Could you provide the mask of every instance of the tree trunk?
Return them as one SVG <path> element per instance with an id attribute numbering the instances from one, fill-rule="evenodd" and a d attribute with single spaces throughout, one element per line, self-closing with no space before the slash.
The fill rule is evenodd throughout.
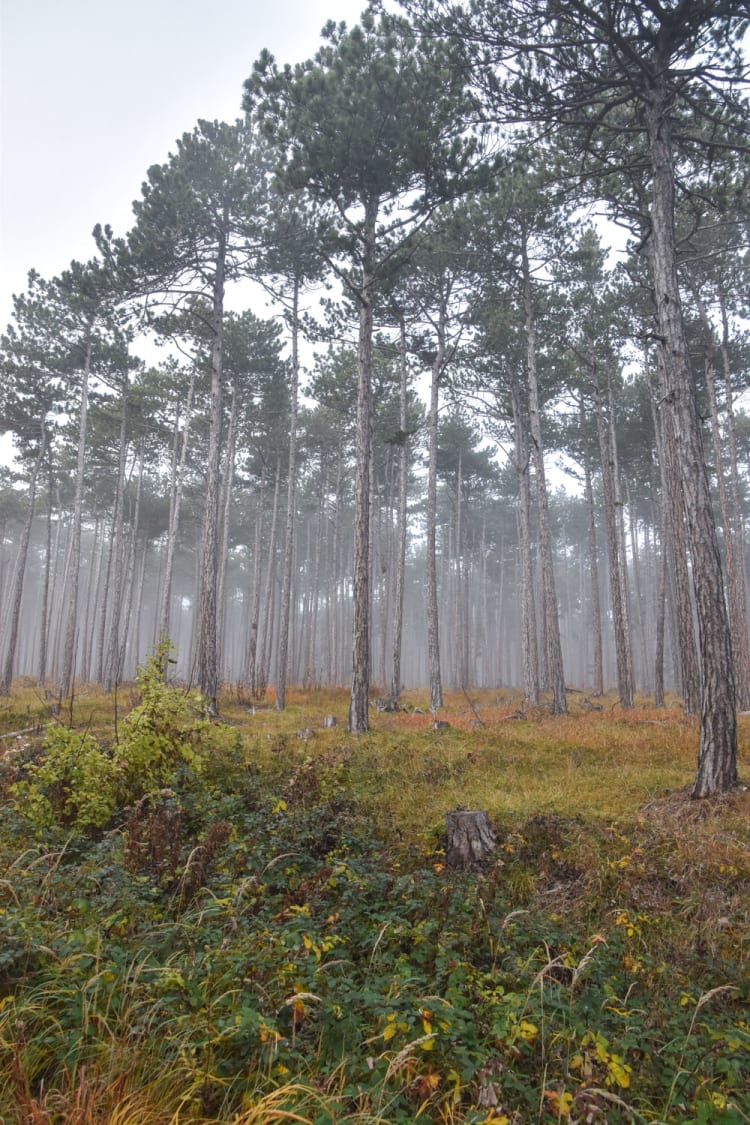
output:
<path id="1" fill-rule="evenodd" d="M 588 516 L 588 547 L 590 586 L 590 631 L 593 638 L 593 693 L 595 697 L 603 696 L 604 690 L 602 642 L 601 603 L 599 585 L 598 551 L 593 491 L 589 458 L 584 456 L 584 493 Z M 583 412 L 583 400 L 581 400 L 581 412 Z"/>
<path id="2" fill-rule="evenodd" d="M 63 698 L 70 696 L 73 682 L 76 646 L 80 569 L 81 535 L 88 401 L 88 384 L 91 362 L 92 346 L 89 338 L 86 347 L 81 382 L 76 480 L 73 517 L 71 529 L 70 574 L 70 582 L 60 692 Z"/>
<path id="3" fill-rule="evenodd" d="M 406 431 L 407 421 L 406 409 L 407 401 L 406 324 L 402 313 L 399 323 L 399 377 L 398 424 L 401 436 L 398 451 L 398 533 L 396 551 L 396 574 L 394 594 L 394 625 L 392 633 L 392 644 L 390 702 L 397 705 L 401 694 L 401 650 L 404 644 L 404 592 L 406 572 L 407 505 L 409 472 L 409 439 Z"/>
<path id="4" fill-rule="evenodd" d="M 167 536 L 167 550 L 159 618 L 159 636 L 165 639 L 170 636 L 170 612 L 175 550 L 178 535 L 185 469 L 188 448 L 194 398 L 195 380 L 195 372 L 194 367 L 191 372 L 186 403 L 179 460 L 174 457 L 170 493 L 170 509 Z M 175 418 L 175 441 L 179 422 L 179 408 Z"/>
<path id="5" fill-rule="evenodd" d="M 744 562 L 741 539 L 737 540 L 734 521 L 730 509 L 729 495 L 724 472 L 722 442 L 719 421 L 714 360 L 714 331 L 697 287 L 693 286 L 693 291 L 706 337 L 705 378 L 708 400 L 716 479 L 724 542 L 733 655 L 734 654 L 736 689 L 738 706 L 744 710 L 750 703 L 750 654 L 744 598 Z"/>
<path id="6" fill-rule="evenodd" d="M 36 490 L 38 475 L 43 463 L 47 447 L 46 418 L 42 418 L 39 449 L 30 478 L 28 506 L 17 554 L 13 580 L 11 587 L 10 601 L 7 622 L 7 644 L 2 679 L 0 683 L 0 696 L 9 694 L 11 686 L 18 639 L 20 615 L 27 561 L 30 536 L 36 505 Z"/>
<path id="7" fill-rule="evenodd" d="M 629 485 L 626 481 L 626 500 L 628 509 L 633 578 L 638 624 L 638 629 L 641 669 L 641 682 L 642 690 L 648 690 L 650 678 L 647 656 L 646 639 L 646 617 L 641 578 L 641 564 L 638 541 L 637 526 Z"/>
<path id="8" fill-rule="evenodd" d="M 556 589 L 541 429 L 541 409 L 539 399 L 536 354 L 536 322 L 526 240 L 524 235 L 522 248 L 523 270 L 523 295 L 527 349 L 527 365 L 529 424 L 535 469 L 539 534 L 539 546 L 542 576 L 543 620 L 546 642 L 545 650 L 548 662 L 550 685 L 553 697 L 553 713 L 561 714 L 567 713 L 567 705 Z"/>
<path id="9" fill-rule="evenodd" d="M 431 709 L 434 714 L 443 705 L 440 658 L 436 529 L 437 525 L 437 476 L 439 384 L 446 357 L 445 338 L 445 325 L 446 313 L 444 296 L 441 295 L 441 303 L 436 328 L 437 350 L 432 364 L 430 398 L 428 413 L 428 471 L 426 527 L 426 586 L 427 648 Z"/>
<path id="10" fill-rule="evenodd" d="M 521 650 L 525 701 L 528 706 L 538 707 L 540 700 L 540 683 L 533 567 L 530 524 L 531 502 L 529 475 L 530 455 L 524 413 L 522 408 L 520 388 L 514 381 L 512 392 L 515 449 L 512 461 L 517 474 L 519 495 L 517 511 L 521 601 Z"/>
<path id="11" fill-rule="evenodd" d="M 602 472 L 602 483 L 609 561 L 610 594 L 612 606 L 619 697 L 621 706 L 626 710 L 633 707 L 633 689 L 625 606 L 623 602 L 623 584 L 621 572 L 621 559 L 617 529 L 613 478 L 612 451 L 609 427 L 605 419 L 596 358 L 591 354 L 589 362 L 592 384 L 593 402 L 597 428 Z"/>
<path id="12" fill-rule="evenodd" d="M 351 734 L 365 733 L 369 728 L 370 632 L 370 464 L 372 437 L 371 377 L 373 321 L 375 293 L 374 258 L 378 200 L 372 197 L 365 208 L 362 286 L 359 293 L 358 389 L 356 427 L 355 522 L 353 602 L 352 673 L 348 727 Z"/>
<path id="13" fill-rule="evenodd" d="M 219 554 L 217 572 L 217 642 L 219 673 L 222 679 L 228 670 L 228 664 L 225 651 L 226 644 L 225 633 L 226 607 L 226 584 L 230 546 L 232 491 L 234 478 L 235 458 L 239 408 L 236 384 L 232 388 L 229 424 L 226 443 L 226 452 L 221 491 L 221 549 Z"/>
<path id="14" fill-rule="evenodd" d="M 266 468 L 264 463 L 261 469 L 260 485 L 257 498 L 254 537 L 253 574 L 253 588 L 248 629 L 248 642 L 245 669 L 245 679 L 253 699 L 258 698 L 257 668 L 258 642 L 261 596 L 261 571 Z"/>
<path id="15" fill-rule="evenodd" d="M 274 577 L 276 566 L 277 530 L 279 505 L 281 470 L 281 456 L 279 452 L 276 461 L 275 479 L 270 533 L 262 610 L 262 624 L 260 634 L 260 658 L 257 673 L 257 686 L 260 694 L 264 696 L 267 686 L 271 655 L 274 612 Z"/>
<path id="16" fill-rule="evenodd" d="M 119 637 L 124 581 L 125 581 L 123 551 L 124 496 L 127 449 L 126 433 L 127 423 L 127 400 L 128 380 L 125 374 L 122 398 L 120 425 L 118 471 L 115 499 L 115 511 L 113 517 L 113 544 L 114 566 L 113 591 L 108 648 L 103 683 L 105 692 L 111 691 L 113 680 L 117 683 L 117 662 L 119 650 Z"/>
<path id="17" fill-rule="evenodd" d="M 125 586 L 123 594 L 125 609 L 121 630 L 115 672 L 115 684 L 119 683 L 123 678 L 128 640 L 133 613 L 136 551 L 139 528 L 144 464 L 144 443 L 142 438 L 139 443 L 138 456 L 138 477 L 136 489 L 135 503 L 130 532 L 130 538 L 127 563 L 125 570 Z M 140 605 L 137 612 L 140 613 Z"/>
<path id="18" fill-rule="evenodd" d="M 699 756 L 693 795 L 697 798 L 731 788 L 737 784 L 737 735 L 734 670 L 722 572 L 698 415 L 694 396 L 677 274 L 674 226 L 674 184 L 668 90 L 664 77 L 655 78 L 646 110 L 652 168 L 651 231 L 653 276 L 660 347 L 667 384 L 666 407 L 674 422 L 687 522 L 698 623 L 701 672 L 701 706 Z"/>
<path id="19" fill-rule="evenodd" d="M 46 683 L 47 667 L 48 635 L 48 617 L 51 571 L 52 529 L 52 473 L 50 465 L 48 484 L 45 555 L 40 612 L 40 627 L 38 661 L 37 686 L 44 687 Z"/>
<path id="20" fill-rule="evenodd" d="M 294 534 L 296 514 L 297 436 L 297 423 L 299 384 L 299 360 L 298 351 L 299 329 L 299 279 L 295 278 L 292 297 L 291 346 L 292 375 L 290 428 L 288 454 L 287 504 L 284 557 L 282 581 L 276 688 L 276 710 L 285 710 L 287 677 L 294 549 Z"/>
<path id="21" fill-rule="evenodd" d="M 741 644 L 735 654 L 735 662 L 739 662 L 742 669 L 741 678 L 743 685 L 750 684 L 750 642 L 748 638 L 748 622 L 744 525 L 742 509 L 742 488 L 738 467 L 737 442 L 729 348 L 729 328 L 726 304 L 723 293 L 719 293 L 719 300 L 722 323 L 722 332 L 720 349 L 724 384 L 726 436 L 730 470 L 730 482 L 732 531 L 736 547 L 737 563 L 735 571 L 734 608 L 738 629 L 741 629 Z M 750 707 L 750 691 L 747 699 L 742 698 L 739 702 L 743 709 Z"/>

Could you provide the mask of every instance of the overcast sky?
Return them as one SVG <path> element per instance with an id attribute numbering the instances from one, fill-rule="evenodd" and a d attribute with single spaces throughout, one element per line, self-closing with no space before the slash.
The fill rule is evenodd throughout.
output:
<path id="1" fill-rule="evenodd" d="M 32 267 L 48 278 L 62 271 L 73 258 L 86 260 L 95 252 L 91 231 L 96 222 L 109 223 L 122 235 L 132 223 L 131 205 L 150 165 L 165 161 L 177 138 L 200 118 L 234 120 L 241 111 L 242 84 L 262 48 L 267 46 L 281 62 L 302 60 L 314 54 L 320 42 L 319 31 L 329 18 L 355 24 L 366 0 L 0 0 L 0 331 L 9 323 L 13 293 L 25 289 L 27 271 Z"/>

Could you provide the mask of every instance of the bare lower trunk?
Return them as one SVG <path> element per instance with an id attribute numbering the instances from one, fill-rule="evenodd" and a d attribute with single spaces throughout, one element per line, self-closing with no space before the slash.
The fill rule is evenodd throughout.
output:
<path id="1" fill-rule="evenodd" d="M 217 643 L 219 670 L 221 677 L 225 675 L 227 664 L 225 652 L 226 584 L 230 546 L 232 491 L 234 478 L 235 456 L 239 406 L 236 386 L 233 386 L 231 402 L 224 473 L 222 482 L 221 515 L 222 538 L 217 571 Z"/>
<path id="2" fill-rule="evenodd" d="M 588 544 L 590 591 L 590 631 L 593 638 L 593 694 L 598 697 L 604 694 L 601 611 L 599 584 L 598 552 L 593 491 L 590 466 L 586 456 L 584 467 L 584 493 L 588 515 Z"/>
<path id="3" fill-rule="evenodd" d="M 190 378 L 185 409 L 179 460 L 173 456 L 172 476 L 170 492 L 170 503 L 169 524 L 167 534 L 167 550 L 159 616 L 159 633 L 162 638 L 167 638 L 170 633 L 170 619 L 171 597 L 175 553 L 179 526 L 185 467 L 188 449 L 194 397 L 195 373 L 193 368 Z M 179 409 L 175 419 L 175 442 L 177 438 L 177 429 L 179 422 Z"/>
<path id="4" fill-rule="evenodd" d="M 279 509 L 281 471 L 281 456 L 279 452 L 276 462 L 273 502 L 262 610 L 262 626 L 260 634 L 260 657 L 256 677 L 257 687 L 260 694 L 264 694 L 268 683 L 268 675 L 273 644 L 274 604 L 274 578 L 276 566 L 278 513 Z"/>
<path id="5" fill-rule="evenodd" d="M 633 689 L 631 667 L 629 658 L 625 608 L 623 602 L 623 584 L 621 572 L 622 562 L 616 520 L 612 457 L 609 427 L 605 418 L 596 360 L 592 356 L 590 364 L 593 398 L 599 445 L 602 475 L 602 484 L 609 562 L 610 595 L 612 608 L 619 697 L 621 706 L 627 710 L 633 706 Z"/>
<path id="6" fill-rule="evenodd" d="M 426 596 L 428 669 L 430 689 L 431 710 L 435 712 L 443 706 L 440 659 L 436 531 L 437 519 L 437 475 L 439 380 L 445 360 L 444 312 L 438 322 L 437 352 L 432 366 L 431 387 L 428 418 L 429 450 L 427 496 L 426 542 Z"/>
<path id="7" fill-rule="evenodd" d="M 88 401 L 88 383 L 90 371 L 92 349 L 90 340 L 86 347 L 81 383 L 77 464 L 73 519 L 71 529 L 70 576 L 70 588 L 67 600 L 67 615 L 60 691 L 63 698 L 70 695 L 73 683 L 78 619 L 78 605 L 80 570 L 81 535 Z"/>
<path id="8" fill-rule="evenodd" d="M 531 549 L 530 515 L 531 505 L 529 474 L 530 456 L 525 421 L 520 396 L 520 388 L 514 383 L 513 390 L 513 404 L 515 447 L 513 462 L 518 478 L 519 497 L 517 510 L 521 601 L 521 650 L 525 701 L 529 706 L 538 707 L 540 700 L 540 684 L 533 565 Z"/>
<path id="9" fill-rule="evenodd" d="M 245 679 L 252 697 L 256 698 L 258 693 L 257 672 L 258 638 L 261 598 L 261 572 L 264 504 L 265 498 L 265 464 L 261 471 L 260 485 L 257 498 L 254 534 L 253 585 L 248 628 L 248 638 L 245 668 Z"/>
<path id="10" fill-rule="evenodd" d="M 123 389 L 120 424 L 118 474 L 115 499 L 115 510 L 113 520 L 113 545 L 114 565 L 113 592 L 108 647 L 103 684 L 105 691 L 109 692 L 118 677 L 117 662 L 119 650 L 120 623 L 122 607 L 123 589 L 125 580 L 123 552 L 123 528 L 124 516 L 123 512 L 127 447 L 126 437 L 127 415 L 127 377 L 126 375 Z"/>
<path id="11" fill-rule="evenodd" d="M 735 651 L 735 662 L 741 669 L 740 681 L 743 685 L 743 692 L 750 683 L 750 639 L 748 635 L 748 616 L 744 542 L 744 522 L 742 508 L 742 487 L 738 466 L 737 440 L 731 370 L 729 355 L 729 327 L 726 305 L 723 294 L 719 294 L 722 322 L 721 353 L 725 403 L 725 418 L 727 453 L 729 458 L 732 535 L 736 544 L 736 565 L 732 592 L 734 617 L 740 642 Z M 737 700 L 742 709 L 750 707 L 750 688 L 747 696 Z"/>
<path id="12" fill-rule="evenodd" d="M 701 710 L 699 756 L 693 795 L 698 798 L 733 787 L 737 782 L 737 736 L 734 669 L 722 571 L 698 415 L 694 395 L 677 276 L 674 231 L 674 170 L 672 160 L 668 91 L 664 80 L 656 82 L 646 109 L 653 173 L 651 212 L 652 264 L 659 337 L 667 386 L 666 407 L 674 422 L 690 547 L 699 636 L 701 672 Z"/>
<path id="13" fill-rule="evenodd" d="M 742 556 L 742 541 L 737 539 L 723 462 L 724 458 L 719 420 L 714 362 L 714 334 L 704 305 L 696 288 L 694 294 L 706 335 L 706 345 L 705 380 L 708 400 L 716 480 L 724 542 L 731 631 L 738 705 L 744 709 L 750 704 L 750 659 L 744 591 L 744 560 Z"/>
<path id="14" fill-rule="evenodd" d="M 541 408 L 539 400 L 536 354 L 536 329 L 534 305 L 525 239 L 523 246 L 523 290 L 527 352 L 527 369 L 530 435 L 535 469 L 543 604 L 543 624 L 546 637 L 545 651 L 553 699 L 552 705 L 554 714 L 567 713 L 567 704 L 555 578 L 541 428 Z"/>
<path id="15" fill-rule="evenodd" d="M 299 380 L 298 340 L 299 332 L 299 281 L 295 279 L 292 301 L 292 377 L 290 427 L 288 454 L 287 507 L 281 599 L 276 688 L 276 710 L 285 710 L 287 677 L 294 548 L 294 532 L 296 515 L 297 435 L 297 423 Z"/>
<path id="16" fill-rule="evenodd" d="M 50 468 L 48 483 L 48 498 L 46 528 L 45 555 L 40 612 L 40 625 L 37 684 L 40 688 L 46 685 L 48 641 L 48 616 L 51 570 L 52 532 L 52 476 Z"/>
<path id="17" fill-rule="evenodd" d="M 207 701 L 209 710 L 217 714 L 218 672 L 217 629 L 217 581 L 222 399 L 223 318 L 225 248 L 222 242 L 217 257 L 213 288 L 211 385 L 205 502 L 198 607 L 197 638 L 195 660 L 198 688 Z"/>
<path id="18" fill-rule="evenodd" d="M 366 208 L 362 284 L 359 299 L 358 385 L 356 439 L 355 520 L 353 599 L 352 674 L 348 726 L 351 734 L 365 733 L 369 728 L 370 632 L 370 465 L 372 438 L 371 371 L 372 355 L 373 309 L 375 294 L 374 262 L 375 228 L 377 217 L 377 200 L 371 200 Z"/>
<path id="19" fill-rule="evenodd" d="M 398 532 L 397 536 L 392 647 L 392 676 L 390 697 L 393 703 L 397 704 L 400 698 L 402 674 L 401 669 L 403 634 L 405 567 L 407 540 L 407 526 L 408 472 L 409 450 L 407 431 L 407 399 L 405 327 L 402 319 L 401 326 L 400 371 L 400 420 L 401 442 L 399 450 Z"/>
<path id="20" fill-rule="evenodd" d="M 37 480 L 46 452 L 46 418 L 41 420 L 40 444 L 30 480 L 28 506 L 17 554 L 13 579 L 11 587 L 10 602 L 7 623 L 7 644 L 2 678 L 0 682 L 0 695 L 6 695 L 10 692 L 19 631 L 20 616 L 31 529 L 35 513 Z"/>

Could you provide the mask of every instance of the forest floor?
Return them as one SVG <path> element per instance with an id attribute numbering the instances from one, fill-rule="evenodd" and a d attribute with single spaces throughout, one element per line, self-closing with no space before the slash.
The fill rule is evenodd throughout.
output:
<path id="1" fill-rule="evenodd" d="M 33 684 L 20 682 L 0 705 L 0 1118 L 3 1125 L 155 1125 L 200 1122 L 402 1125 L 420 1120 L 445 1125 L 651 1122 L 738 1125 L 750 1122 L 750 717 L 740 717 L 740 788 L 719 800 L 690 801 L 699 732 L 677 705 L 621 711 L 614 700 L 571 694 L 568 717 L 524 711 L 513 692 L 449 693 L 436 731 L 424 692 L 406 692 L 400 713 L 371 712 L 371 732 L 355 738 L 346 734 L 347 693 L 290 691 L 285 713 L 275 712 L 271 696 L 255 706 L 231 691 L 221 698 L 221 722 L 209 721 L 197 696 L 159 684 L 154 670 L 115 698 L 86 687 L 55 720 Z M 456 807 L 487 810 L 498 840 L 496 859 L 482 872 L 452 872 L 445 863 L 445 815 Z"/>

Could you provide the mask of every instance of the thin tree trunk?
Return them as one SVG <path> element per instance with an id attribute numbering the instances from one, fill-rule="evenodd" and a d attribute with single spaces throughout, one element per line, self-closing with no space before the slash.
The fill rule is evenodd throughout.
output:
<path id="1" fill-rule="evenodd" d="M 428 468 L 426 534 L 426 583 L 427 649 L 431 707 L 433 713 L 443 706 L 440 658 L 436 530 L 437 526 L 437 472 L 439 389 L 440 379 L 446 359 L 445 333 L 446 307 L 445 295 L 441 294 L 441 301 L 438 318 L 435 326 L 437 349 L 432 363 L 430 397 L 428 412 Z"/>
<path id="2" fill-rule="evenodd" d="M 194 368 L 191 372 L 186 402 L 179 461 L 173 457 L 173 468 L 170 492 L 170 504 L 169 523 L 167 535 L 167 551 L 162 590 L 159 618 L 159 633 L 161 638 L 168 638 L 170 634 L 170 620 L 171 598 L 175 553 L 178 534 L 186 462 L 195 391 L 195 373 Z M 175 420 L 175 440 L 179 419 L 179 408 Z"/>
<path id="3" fill-rule="evenodd" d="M 632 565 L 638 621 L 639 643 L 641 666 L 641 679 L 643 690 L 647 690 L 649 677 L 646 641 L 646 618 L 641 579 L 639 550 L 636 521 L 629 485 L 626 481 L 626 500 L 628 509 Z"/>
<path id="4" fill-rule="evenodd" d="M 729 348 L 729 326 L 726 304 L 723 293 L 719 293 L 719 302 L 722 321 L 722 332 L 720 349 L 724 385 L 726 441 L 729 458 L 732 528 L 736 550 L 735 587 L 734 592 L 736 618 L 741 640 L 734 656 L 741 666 L 741 683 L 750 683 L 750 661 L 748 631 L 747 585 L 746 581 L 744 524 L 742 508 L 742 489 L 738 467 L 737 440 Z M 750 707 L 750 698 L 739 700 L 743 709 Z"/>
<path id="5" fill-rule="evenodd" d="M 590 632 L 593 638 L 593 693 L 596 698 L 604 694 L 601 607 L 599 584 L 598 552 L 594 500 L 589 457 L 584 456 L 584 493 L 588 516 L 588 546 L 590 587 Z M 581 399 L 581 412 L 583 412 L 583 403 Z"/>
<path id="6" fill-rule="evenodd" d="M 127 418 L 127 399 L 128 381 L 126 375 L 124 380 L 120 424 L 118 474 L 115 498 L 115 510 L 113 518 L 113 541 L 114 563 L 113 594 L 107 655 L 104 679 L 104 691 L 111 691 L 113 681 L 117 682 L 117 662 L 119 650 L 119 637 L 124 581 L 123 534 L 124 516 L 123 511 L 127 448 L 126 436 Z"/>
<path id="7" fill-rule="evenodd" d="M 523 271 L 523 296 L 527 350 L 527 367 L 529 424 L 535 469 L 543 603 L 543 624 L 546 635 L 545 653 L 547 657 L 553 701 L 552 705 L 554 714 L 567 713 L 567 704 L 556 589 L 541 429 L 541 410 L 539 399 L 536 352 L 536 320 L 525 235 L 522 247 Z"/>
<path id="8" fill-rule="evenodd" d="M 223 234 L 220 239 L 215 268 L 211 326 L 213 338 L 211 368 L 211 383 L 205 504 L 198 605 L 197 639 L 195 662 L 199 690 L 206 699 L 209 713 L 218 715 L 217 588 L 218 539 L 222 413 L 223 313 L 226 247 Z"/>
<path id="9" fill-rule="evenodd" d="M 67 601 L 67 616 L 60 691 L 63 698 L 68 697 L 71 693 L 73 682 L 78 620 L 78 604 L 80 573 L 81 535 L 88 403 L 88 384 L 90 372 L 92 346 L 90 338 L 86 345 L 81 381 L 76 481 L 73 518 L 71 529 L 70 576 L 70 589 Z"/>
<path id="10" fill-rule="evenodd" d="M 253 699 L 258 698 L 257 666 L 258 643 L 261 597 L 261 572 L 266 466 L 262 464 L 260 483 L 257 501 L 255 523 L 255 543 L 253 561 L 253 590 L 250 613 L 245 671 L 245 679 Z"/>
<path id="11" fill-rule="evenodd" d="M 622 495 L 619 465 L 614 402 L 611 380 L 608 375 L 608 409 L 607 413 L 609 448 L 611 452 L 613 501 L 616 520 L 616 529 L 619 563 L 619 578 L 621 585 L 621 602 L 623 617 L 625 648 L 625 658 L 627 663 L 631 692 L 635 692 L 635 682 L 633 662 L 630 601 L 624 516 L 624 504 Z"/>
<path id="12" fill-rule="evenodd" d="M 592 353 L 589 363 L 602 471 L 602 482 L 609 561 L 610 594 L 612 606 L 619 699 L 622 707 L 628 709 L 633 707 L 633 689 L 625 606 L 623 600 L 624 585 L 621 572 L 622 562 L 617 528 L 610 429 L 605 418 L 596 358 Z"/>
<path id="13" fill-rule="evenodd" d="M 48 496 L 46 528 L 45 560 L 44 565 L 40 614 L 40 627 L 37 684 L 40 688 L 46 685 L 47 666 L 48 636 L 48 615 L 50 588 L 52 537 L 52 472 L 51 461 L 48 479 Z"/>
<path id="14" fill-rule="evenodd" d="M 373 321 L 375 293 L 374 256 L 378 202 L 376 198 L 370 200 L 365 208 L 362 287 L 359 294 L 358 388 L 356 425 L 355 528 L 353 594 L 352 677 L 351 685 L 348 728 L 351 734 L 365 733 L 369 728 L 370 630 L 370 468 L 372 438 L 371 376 Z"/>
<path id="15" fill-rule="evenodd" d="M 276 710 L 284 711 L 286 704 L 286 695 L 294 550 L 294 534 L 296 514 L 297 426 L 299 383 L 299 358 L 298 351 L 299 329 L 299 279 L 295 277 L 292 297 L 291 342 L 291 364 L 292 372 L 290 427 L 288 454 L 287 508 L 286 515 L 285 542 L 282 581 L 276 688 Z"/>
<path id="16" fill-rule="evenodd" d="M 133 600 L 135 581 L 135 564 L 136 550 L 139 527 L 144 463 L 144 444 L 142 438 L 139 444 L 138 461 L 138 476 L 127 563 L 125 570 L 125 583 L 124 598 L 125 610 L 115 671 L 115 684 L 121 682 L 124 671 L 130 624 L 133 614 Z"/>
<path id="17" fill-rule="evenodd" d="M 724 540 L 732 643 L 735 665 L 735 676 L 738 707 L 745 709 L 750 705 L 750 647 L 748 643 L 746 608 L 744 601 L 744 560 L 742 556 L 742 542 L 737 540 L 724 470 L 722 442 L 719 422 L 714 361 L 714 331 L 697 287 L 693 286 L 693 293 L 706 337 L 705 378 L 708 400 L 716 479 Z"/>
<path id="18" fill-rule="evenodd" d="M 239 410 L 236 383 L 232 391 L 225 463 L 225 470 L 222 483 L 221 516 L 222 530 L 222 541 L 218 560 L 217 589 L 217 642 L 219 667 L 222 678 L 226 678 L 227 666 L 225 651 L 226 585 L 230 544 L 232 490 L 234 477 L 236 442 Z"/>
<path id="19" fill-rule="evenodd" d="M 519 386 L 514 382 L 512 390 L 515 447 L 513 461 L 518 480 L 519 497 L 517 510 L 521 600 L 521 653 L 525 702 L 529 706 L 538 708 L 540 700 L 540 686 L 534 575 L 531 548 L 530 518 L 531 514 L 531 497 L 529 476 L 530 456 L 526 427 Z"/>
<path id="20" fill-rule="evenodd" d="M 36 507 L 36 490 L 38 475 L 46 455 L 47 441 L 46 418 L 42 418 L 39 449 L 30 478 L 28 506 L 17 554 L 14 575 L 12 583 L 7 624 L 7 642 L 2 679 L 0 683 L 0 695 L 8 695 L 11 687 L 18 637 L 21 606 L 28 555 L 29 540 Z"/>
<path id="21" fill-rule="evenodd" d="M 260 692 L 264 695 L 268 682 L 268 673 L 272 648 L 274 585 L 273 581 L 276 563 L 276 546 L 280 488 L 281 466 L 281 453 L 277 454 L 272 515 L 263 603 L 260 666 L 258 672 L 258 683 Z"/>

